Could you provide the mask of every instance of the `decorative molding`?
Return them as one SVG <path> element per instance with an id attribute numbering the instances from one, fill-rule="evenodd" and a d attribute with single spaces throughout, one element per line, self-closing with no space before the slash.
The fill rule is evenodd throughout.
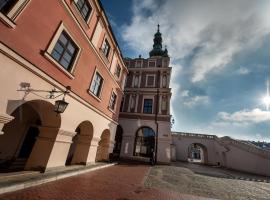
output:
<path id="1" fill-rule="evenodd" d="M 7 123 L 13 120 L 14 118 L 14 117 L 9 115 L 5 113 L 0 113 L 0 123 L 6 124 Z"/>
<path id="2" fill-rule="evenodd" d="M 2 13 L 0 11 L 0 19 L 3 23 L 9 27 L 14 29 L 16 26 L 16 24 L 9 18 Z"/>

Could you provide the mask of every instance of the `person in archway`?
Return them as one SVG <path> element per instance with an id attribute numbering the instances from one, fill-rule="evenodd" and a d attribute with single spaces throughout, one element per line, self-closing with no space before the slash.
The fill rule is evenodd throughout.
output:
<path id="1" fill-rule="evenodd" d="M 152 166 L 156 164 L 155 157 L 155 152 L 154 148 L 151 148 L 151 154 L 150 159 L 150 163 Z"/>

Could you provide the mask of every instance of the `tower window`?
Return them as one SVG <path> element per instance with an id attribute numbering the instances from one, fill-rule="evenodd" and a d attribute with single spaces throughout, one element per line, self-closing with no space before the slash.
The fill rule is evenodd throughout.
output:
<path id="1" fill-rule="evenodd" d="M 155 76 L 153 75 L 147 75 L 146 78 L 146 86 L 149 87 L 154 87 L 155 83 Z"/>
<path id="2" fill-rule="evenodd" d="M 155 60 L 149 60 L 148 65 L 148 67 L 156 67 L 156 63 Z"/>
<path id="3" fill-rule="evenodd" d="M 153 100 L 154 99 L 144 99 L 144 102 L 143 113 L 150 114 L 152 114 Z"/>

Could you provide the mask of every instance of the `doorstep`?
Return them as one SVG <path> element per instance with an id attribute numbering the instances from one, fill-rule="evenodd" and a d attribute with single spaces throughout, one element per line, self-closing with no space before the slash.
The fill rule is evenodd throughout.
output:
<path id="1" fill-rule="evenodd" d="M 0 194 L 11 192 L 27 188 L 54 181 L 69 177 L 74 176 L 96 170 L 112 166 L 116 164 L 116 163 L 98 163 L 94 164 L 85 166 L 76 165 L 67 167 L 64 167 L 60 169 L 48 171 L 49 172 L 44 173 L 33 171 L 25 171 L 13 173 L 10 173 L 0 174 Z"/>

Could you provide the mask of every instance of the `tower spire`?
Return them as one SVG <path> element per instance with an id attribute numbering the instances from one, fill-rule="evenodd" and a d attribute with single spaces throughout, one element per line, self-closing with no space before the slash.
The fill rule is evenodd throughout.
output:
<path id="1" fill-rule="evenodd" d="M 153 43 L 154 41 L 153 48 L 149 53 L 150 57 L 155 56 L 163 56 L 167 57 L 168 56 L 168 52 L 163 50 L 162 49 L 162 34 L 160 32 L 160 24 L 158 24 L 157 27 L 157 31 L 154 36 Z"/>

